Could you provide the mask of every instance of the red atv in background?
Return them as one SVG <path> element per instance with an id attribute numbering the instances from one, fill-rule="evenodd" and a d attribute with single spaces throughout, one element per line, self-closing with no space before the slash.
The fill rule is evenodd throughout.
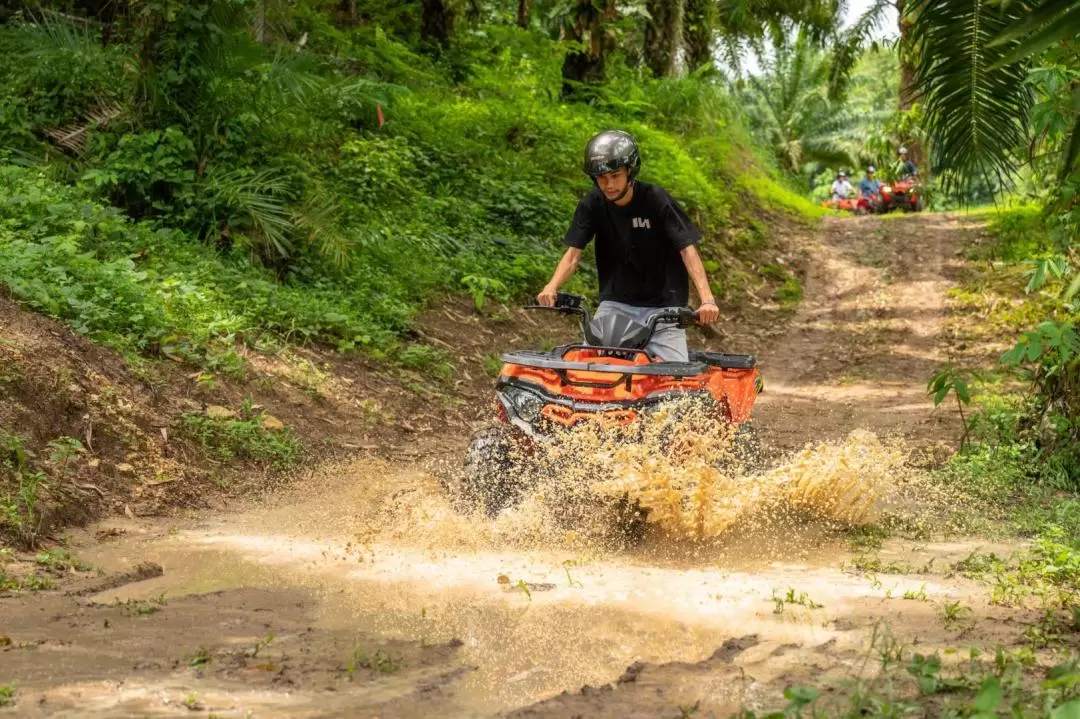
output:
<path id="1" fill-rule="evenodd" d="M 921 185 L 917 178 L 909 177 L 892 183 L 882 183 L 880 190 L 884 213 L 894 209 L 900 209 L 905 212 L 912 211 L 919 212 L 924 209 L 924 199 L 920 191 Z"/>
<path id="2" fill-rule="evenodd" d="M 856 215 L 866 215 L 886 211 L 882 208 L 885 206 L 880 196 L 873 195 L 855 198 L 829 199 L 823 202 L 822 206 L 826 208 L 851 212 Z"/>

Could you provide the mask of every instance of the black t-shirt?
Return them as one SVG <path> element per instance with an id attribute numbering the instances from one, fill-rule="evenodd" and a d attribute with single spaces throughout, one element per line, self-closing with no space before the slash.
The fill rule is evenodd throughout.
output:
<path id="1" fill-rule="evenodd" d="M 631 202 L 621 207 L 607 200 L 598 188 L 594 188 L 579 203 L 564 242 L 567 246 L 584 249 L 592 238 L 596 237 L 596 261 L 600 287 L 600 299 L 621 302 L 634 306 L 651 307 L 686 306 L 689 300 L 689 277 L 679 251 L 699 242 L 701 234 L 678 204 L 660 187 L 637 181 Z"/>

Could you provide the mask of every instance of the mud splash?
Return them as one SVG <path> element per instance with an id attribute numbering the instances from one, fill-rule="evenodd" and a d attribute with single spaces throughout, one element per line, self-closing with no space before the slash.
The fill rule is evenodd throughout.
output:
<path id="1" fill-rule="evenodd" d="M 520 491 L 520 500 L 489 523 L 480 515 L 473 520 L 473 539 L 487 534 L 492 542 L 523 545 L 574 544 L 607 548 L 619 545 L 616 524 L 633 534 L 628 525 L 647 523 L 652 533 L 672 543 L 718 540 L 735 530 L 807 524 L 844 528 L 879 521 L 884 505 L 894 506 L 921 478 L 904 466 L 908 452 L 901 441 L 883 441 L 870 431 L 854 430 L 844 441 L 813 443 L 763 470 L 768 463 L 750 433 L 718 420 L 697 402 L 672 401 L 627 427 L 607 427 L 591 424 L 560 434 L 553 442 L 526 447 L 512 458 L 514 479 Z M 439 513 L 440 521 L 454 521 Z"/>
<path id="2" fill-rule="evenodd" d="M 709 485 L 672 470 L 666 479 L 643 482 L 634 467 L 663 467 L 656 457 L 614 452 L 602 459 L 628 467 L 619 489 L 674 509 L 653 525 L 643 545 L 628 549 L 595 542 L 587 531 L 546 524 L 553 501 L 539 492 L 496 518 L 458 515 L 433 474 L 364 461 L 324 471 L 248 512 L 203 521 L 169 534 L 130 540 L 84 552 L 87 561 L 115 570 L 148 559 L 165 566 L 165 576 L 95 596 L 103 604 L 248 588 L 272 591 L 286 585 L 309 596 L 311 626 L 343 638 L 341 666 L 352 643 L 368 649 L 404 639 L 428 646 L 460 639 L 462 647 L 444 670 L 456 671 L 451 698 L 441 699 L 440 712 L 448 716 L 489 715 L 538 702 L 570 687 L 609 682 L 633 662 L 694 662 L 711 655 L 725 640 L 752 633 L 762 637 L 761 647 L 751 654 L 758 683 L 789 675 L 801 657 L 778 661 L 770 654 L 786 646 L 857 648 L 865 639 L 844 618 L 872 615 L 881 595 L 863 577 L 839 570 L 847 548 L 825 521 L 805 522 L 805 515 L 850 521 L 852 505 L 864 520 L 866 499 L 882 495 L 898 455 L 871 435 L 857 433 L 846 442 L 811 446 L 767 472 L 725 475 Z M 928 597 L 952 595 L 957 588 L 921 578 L 901 578 L 893 592 L 924 591 Z M 824 607 L 792 606 L 777 615 L 776 600 L 794 587 Z M 831 502 L 829 488 L 840 488 L 859 501 Z M 718 533 L 669 535 L 667 529 L 698 531 L 703 526 Z M 722 491 L 743 491 L 741 496 L 723 499 Z M 799 531 L 791 530 L 794 514 L 802 517 Z M 930 622 L 935 610 L 916 607 Z M 733 712 L 741 699 L 729 696 Z"/>

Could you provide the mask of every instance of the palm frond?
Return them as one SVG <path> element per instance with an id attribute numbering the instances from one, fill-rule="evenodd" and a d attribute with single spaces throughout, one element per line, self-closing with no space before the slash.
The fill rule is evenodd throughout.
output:
<path id="1" fill-rule="evenodd" d="M 99 101 L 97 105 L 87 111 L 81 122 L 77 122 L 54 128 L 43 128 L 39 131 L 50 139 L 56 145 L 68 150 L 76 155 L 83 155 L 90 130 L 102 128 L 123 114 L 123 108 L 120 104 Z"/>
<path id="2" fill-rule="evenodd" d="M 292 235 L 297 230 L 287 201 L 293 187 L 281 172 L 267 169 L 253 174 L 244 171 L 212 172 L 208 174 L 208 190 L 217 211 L 227 217 L 229 225 L 248 231 L 253 231 L 257 234 L 250 238 L 264 257 L 284 259 L 289 257 L 293 249 Z"/>
<path id="3" fill-rule="evenodd" d="M 93 55 L 102 53 L 103 49 L 100 40 L 100 26 L 95 22 L 50 11 L 42 11 L 38 19 L 19 27 L 18 31 L 9 35 L 6 44 L 10 44 L 12 48 L 28 56 L 42 58 L 67 56 L 73 54 Z"/>
<path id="4" fill-rule="evenodd" d="M 870 7 L 848 28 L 839 35 L 833 49 L 829 78 L 829 99 L 835 102 L 844 98 L 850 85 L 852 71 L 861 54 L 872 43 L 873 37 L 884 21 L 888 10 L 894 7 L 893 0 L 874 0 Z"/>
<path id="5" fill-rule="evenodd" d="M 322 80 L 316 73 L 315 65 L 309 56 L 292 51 L 279 48 L 266 69 L 264 77 L 268 86 L 278 96 L 290 98 L 299 103 L 304 103 L 310 94 L 322 86 Z"/>
<path id="6" fill-rule="evenodd" d="M 1080 3 L 1075 0 L 1044 0 L 1036 5 L 1024 18 L 1000 34 L 990 45 L 999 45 L 1029 35 L 1039 28 L 1056 21 L 1061 15 L 1074 11 Z"/>
<path id="7" fill-rule="evenodd" d="M 1042 52 L 1057 43 L 1077 37 L 1080 33 L 1080 0 L 1048 0 L 1033 11 L 1019 27 L 1010 29 L 1001 34 L 990 43 L 990 47 L 999 47 L 1011 42 L 1016 43 L 1012 50 L 995 63 L 995 67 L 1016 63 Z"/>
<path id="8" fill-rule="evenodd" d="M 340 231 L 340 204 L 334 200 L 328 199 L 325 193 L 317 192 L 293 214 L 295 226 L 303 235 L 308 244 L 334 267 L 340 269 L 348 266 L 353 257 L 355 243 L 351 238 Z"/>
<path id="9" fill-rule="evenodd" d="M 1026 68 L 1018 64 L 995 67 L 999 60 L 1015 48 L 1015 40 L 989 47 L 993 40 L 1023 18 L 1023 9 L 1014 4 L 1003 6 L 984 0 L 912 0 L 908 10 L 912 36 L 919 40 L 915 45 L 916 93 L 924 108 L 926 125 L 934 139 L 936 169 L 948 170 L 946 190 L 964 190 L 979 176 L 992 177 L 1003 185 L 1014 175 L 1013 151 L 1025 143 L 1028 111 L 1033 97 L 1026 82 Z"/>

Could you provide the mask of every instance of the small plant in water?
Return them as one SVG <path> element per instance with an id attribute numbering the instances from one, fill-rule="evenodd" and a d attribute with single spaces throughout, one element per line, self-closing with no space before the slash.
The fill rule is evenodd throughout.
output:
<path id="1" fill-rule="evenodd" d="M 145 601 L 134 599 L 129 599 L 123 602 L 117 599 L 115 603 L 121 610 L 124 615 L 130 617 L 151 615 L 158 612 L 159 608 Z"/>
<path id="2" fill-rule="evenodd" d="M 55 548 L 50 550 L 38 553 L 35 557 L 35 563 L 40 566 L 53 571 L 67 571 L 73 569 L 79 571 L 89 571 L 93 567 L 78 560 L 67 550 Z"/>
<path id="3" fill-rule="evenodd" d="M 16 684 L 13 682 L 5 684 L 0 684 L 0 707 L 11 706 L 15 704 Z"/>
<path id="4" fill-rule="evenodd" d="M 790 604 L 804 606 L 810 609 L 816 609 L 821 608 L 825 605 L 816 602 L 809 598 L 807 592 L 798 592 L 793 588 L 789 587 L 786 594 L 782 597 L 778 595 L 774 589 L 772 599 L 775 605 L 773 612 L 775 614 L 782 614 L 784 610 L 785 605 Z"/>
<path id="5" fill-rule="evenodd" d="M 257 657 L 262 648 L 270 646 L 275 638 L 275 634 L 270 634 L 265 638 L 256 642 L 253 648 L 251 655 L 252 658 Z"/>
<path id="6" fill-rule="evenodd" d="M 380 649 L 369 655 L 362 647 L 358 646 L 354 649 L 346 666 L 346 670 L 351 680 L 356 670 L 360 668 L 366 668 L 381 674 L 388 674 L 398 671 L 406 666 L 403 659 L 392 655 L 384 650 Z"/>
<path id="7" fill-rule="evenodd" d="M 210 663 L 212 659 L 211 652 L 204 646 L 200 646 L 198 650 L 193 655 L 185 655 L 185 659 L 190 667 L 197 668 L 204 666 Z"/>
<path id="8" fill-rule="evenodd" d="M 562 564 L 568 580 L 568 584 L 571 588 L 576 587 L 580 588 L 584 585 L 579 581 L 574 579 L 571 574 L 570 569 L 572 566 L 576 566 L 576 561 L 568 559 L 563 562 Z"/>
<path id="9" fill-rule="evenodd" d="M 910 590 L 905 591 L 903 595 L 903 599 L 907 600 L 920 601 L 924 602 L 929 601 L 925 591 L 926 586 L 924 583 L 918 591 Z"/>
<path id="10" fill-rule="evenodd" d="M 946 626 L 952 626 L 962 621 L 965 617 L 969 616 L 974 612 L 971 608 L 963 605 L 958 602 L 947 602 L 942 609 L 943 618 Z"/>

